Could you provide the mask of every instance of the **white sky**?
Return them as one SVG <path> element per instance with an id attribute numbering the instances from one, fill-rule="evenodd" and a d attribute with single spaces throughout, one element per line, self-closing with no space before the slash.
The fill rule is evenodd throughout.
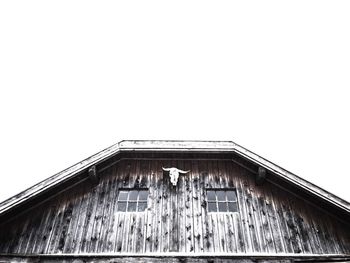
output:
<path id="1" fill-rule="evenodd" d="M 0 158 L 1 162 L 0 201 L 5 199 L 105 148 L 123 139 L 172 139 L 231 140 L 339 196 L 350 201 L 349 180 L 349 164 L 350 132 L 349 117 L 350 107 L 348 91 L 350 87 L 350 1 L 113 1 L 0 1 Z"/>

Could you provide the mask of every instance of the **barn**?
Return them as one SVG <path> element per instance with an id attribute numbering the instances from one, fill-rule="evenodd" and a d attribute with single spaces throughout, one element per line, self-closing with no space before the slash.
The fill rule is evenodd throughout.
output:
<path id="1" fill-rule="evenodd" d="M 204 262 L 350 262 L 350 204 L 343 200 L 233 142 L 227 141 L 133 141 L 120 142 L 62 171 L 5 201 L 0 204 L 0 262 Z"/>

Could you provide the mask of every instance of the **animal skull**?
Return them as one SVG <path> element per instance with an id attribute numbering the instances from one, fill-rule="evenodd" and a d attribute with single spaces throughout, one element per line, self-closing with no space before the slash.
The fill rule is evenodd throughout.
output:
<path id="1" fill-rule="evenodd" d="M 175 168 L 176 167 L 166 168 L 162 167 L 163 170 L 165 171 L 169 171 L 170 179 L 171 183 L 175 186 L 176 186 L 180 172 L 182 174 L 185 174 L 189 172 L 190 171 L 185 171 Z"/>

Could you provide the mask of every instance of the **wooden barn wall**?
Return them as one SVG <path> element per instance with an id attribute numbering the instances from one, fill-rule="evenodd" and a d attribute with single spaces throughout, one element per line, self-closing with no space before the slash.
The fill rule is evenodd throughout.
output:
<path id="1" fill-rule="evenodd" d="M 94 186 L 90 182 L 81 183 L 76 187 L 59 195 L 52 200 L 26 213 L 19 218 L 0 228 L 0 253 L 97 253 L 101 252 L 142 253 L 164 252 L 199 253 L 205 252 L 216 253 L 279 253 L 336 254 L 350 253 L 350 236 L 348 228 L 331 216 L 317 209 L 306 202 L 267 182 L 261 186 L 256 186 L 252 174 L 231 161 L 213 160 L 122 160 L 102 173 L 100 183 Z M 236 188 L 239 205 L 239 213 L 208 213 L 206 207 L 206 188 Z M 118 188 L 149 187 L 148 209 L 144 212 L 132 213 L 116 212 Z M 162 166 L 166 167 L 175 166 L 192 172 L 180 177 L 176 188 L 171 186 L 168 174 L 162 172 Z"/>
<path id="2" fill-rule="evenodd" d="M 181 258 L 173 257 L 162 258 L 148 257 L 124 257 L 120 258 L 116 257 L 83 257 L 75 258 L 77 257 L 59 258 L 51 258 L 21 257 L 0 257 L 0 263 L 14 262 L 19 263 L 60 263 L 161 263 L 165 262 L 170 263 L 294 263 L 295 261 L 291 259 L 270 259 L 266 260 L 262 259 L 236 259 L 214 258 L 205 259 L 203 258 L 189 258 L 179 257 Z M 341 263 L 346 261 L 335 261 Z"/>

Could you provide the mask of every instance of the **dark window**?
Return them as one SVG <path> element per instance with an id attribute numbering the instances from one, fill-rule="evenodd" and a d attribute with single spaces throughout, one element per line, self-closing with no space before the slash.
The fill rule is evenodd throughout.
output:
<path id="1" fill-rule="evenodd" d="M 207 196 L 208 212 L 236 212 L 238 211 L 238 207 L 236 191 L 235 189 L 209 189 L 211 190 L 207 190 Z"/>
<path id="2" fill-rule="evenodd" d="M 147 207 L 148 191 L 147 189 L 121 189 L 118 194 L 118 198 L 117 209 L 118 212 L 141 212 L 145 211 Z"/>

